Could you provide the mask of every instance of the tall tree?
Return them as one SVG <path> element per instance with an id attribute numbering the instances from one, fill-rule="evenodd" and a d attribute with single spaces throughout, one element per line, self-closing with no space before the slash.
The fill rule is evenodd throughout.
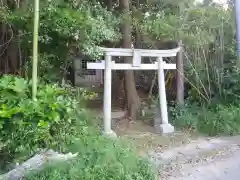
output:
<path id="1" fill-rule="evenodd" d="M 126 103 L 126 107 L 128 114 L 129 118 L 133 120 L 137 120 L 136 119 L 137 112 L 140 104 L 140 99 L 137 92 L 135 83 L 134 72 L 131 70 L 129 70 L 124 72 L 124 84 Z M 123 18 L 121 26 L 122 34 L 122 47 L 125 48 L 131 48 L 132 46 L 132 34 L 130 10 L 130 4 L 129 0 L 120 0 L 120 5 L 122 12 Z M 124 61 L 127 62 L 131 61 L 131 58 L 127 57 L 125 57 Z"/>

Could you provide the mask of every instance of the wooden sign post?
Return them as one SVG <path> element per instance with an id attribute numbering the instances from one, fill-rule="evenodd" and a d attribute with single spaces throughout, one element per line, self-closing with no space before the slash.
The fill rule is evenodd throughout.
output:
<path id="1" fill-rule="evenodd" d="M 164 60 L 163 62 L 163 57 L 174 57 L 180 50 L 180 48 L 173 49 L 169 50 L 155 50 L 133 49 L 109 48 L 102 48 L 105 54 L 105 60 L 100 62 L 92 63 L 87 63 L 87 69 L 105 69 L 104 80 L 104 129 L 103 133 L 110 136 L 116 136 L 115 132 L 112 131 L 111 126 L 111 94 L 112 70 L 158 70 L 159 97 L 160 108 L 161 116 L 162 121 L 158 128 L 162 134 L 169 133 L 174 133 L 174 128 L 168 121 L 168 116 L 166 94 L 164 73 L 164 69 L 176 69 L 176 64 L 167 64 Z M 115 63 L 112 59 L 113 56 L 133 56 L 133 64 L 119 63 Z M 156 57 L 157 61 L 153 64 L 141 64 L 141 57 Z"/>

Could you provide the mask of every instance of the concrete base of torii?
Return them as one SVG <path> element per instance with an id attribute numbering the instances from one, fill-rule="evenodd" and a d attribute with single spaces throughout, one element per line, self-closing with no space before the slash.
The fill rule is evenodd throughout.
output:
<path id="1" fill-rule="evenodd" d="M 174 132 L 174 126 L 173 126 L 170 124 L 162 124 L 159 126 L 155 127 L 156 132 L 162 135 L 167 134 L 175 133 Z"/>
<path id="2" fill-rule="evenodd" d="M 175 129 L 174 126 L 170 125 L 172 124 L 167 123 L 163 124 L 165 123 L 162 123 L 162 120 L 160 110 L 160 106 L 158 101 L 157 103 L 156 112 L 154 120 L 154 125 L 156 133 L 163 135 L 164 134 L 169 134 L 174 133 Z"/>
<path id="3" fill-rule="evenodd" d="M 118 137 L 116 133 L 115 132 L 111 130 L 111 131 L 108 132 L 102 131 L 102 135 L 110 138 L 117 138 Z"/>

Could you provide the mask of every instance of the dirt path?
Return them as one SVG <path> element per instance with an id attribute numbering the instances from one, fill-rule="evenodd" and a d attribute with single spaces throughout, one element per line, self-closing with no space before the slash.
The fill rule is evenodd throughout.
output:
<path id="1" fill-rule="evenodd" d="M 230 150 L 233 152 L 225 154 L 224 153 L 220 156 L 218 155 L 209 159 L 208 161 L 203 161 L 203 162 L 196 165 L 186 164 L 183 165 L 180 171 L 179 170 L 174 172 L 169 176 L 165 177 L 162 174 L 160 179 L 162 180 L 166 179 L 167 180 L 228 180 L 226 179 L 234 180 L 238 180 L 240 175 L 240 161 L 239 163 L 240 155 L 240 151 L 238 147 L 238 150 Z"/>
<path id="2" fill-rule="evenodd" d="M 196 134 L 192 134 L 188 132 L 180 132 L 178 131 L 173 134 L 166 136 L 162 136 L 156 133 L 155 132 L 155 128 L 141 121 L 138 121 L 134 123 L 129 126 L 123 121 L 122 121 L 114 125 L 113 129 L 118 135 L 121 138 L 127 141 L 131 144 L 136 148 L 138 154 L 144 156 L 148 156 L 149 152 L 152 151 L 160 152 L 164 150 L 185 144 L 187 144 L 194 140 L 198 137 Z"/>
<path id="3" fill-rule="evenodd" d="M 149 157 L 154 164 L 158 167 L 159 171 L 159 176 L 161 180 L 226 180 L 224 179 L 239 180 L 240 170 L 240 136 L 228 138 L 199 139 L 191 142 L 191 143 L 166 150 L 162 152 L 150 152 Z"/>
<path id="4" fill-rule="evenodd" d="M 199 135 L 187 132 L 178 132 L 178 131 L 173 134 L 169 136 L 162 136 L 156 133 L 155 132 L 155 128 L 150 125 L 148 121 L 138 120 L 134 123 L 128 125 L 128 121 L 121 121 L 123 120 L 118 121 L 119 118 L 124 116 L 124 112 L 118 111 L 113 111 L 112 114 L 112 127 L 119 137 L 124 139 L 124 140 L 128 141 L 137 149 L 137 153 L 140 155 L 146 156 L 150 150 L 155 150 L 159 151 L 178 146 L 183 144 L 187 144 L 191 141 L 197 138 L 198 136 Z M 100 110 L 97 114 L 101 117 L 103 117 L 103 115 L 101 111 Z M 100 121 L 98 124 L 102 124 Z"/>

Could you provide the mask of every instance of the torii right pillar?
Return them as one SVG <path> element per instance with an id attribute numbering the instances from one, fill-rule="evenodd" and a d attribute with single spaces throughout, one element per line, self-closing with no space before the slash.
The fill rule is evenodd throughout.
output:
<path id="1" fill-rule="evenodd" d="M 157 102 L 156 112 L 154 122 L 154 126 L 157 132 L 163 135 L 164 134 L 174 133 L 174 126 L 171 125 L 168 120 L 167 102 L 166 97 L 164 73 L 162 66 L 163 60 L 159 56 L 158 61 L 158 77 L 159 95 L 159 99 Z M 177 53 L 176 64 L 176 88 L 177 93 L 176 98 L 177 104 L 182 105 L 184 105 L 184 75 L 183 56 L 184 58 L 183 51 L 183 46 L 182 41 L 179 41 L 178 46 L 180 47 L 180 51 Z"/>

